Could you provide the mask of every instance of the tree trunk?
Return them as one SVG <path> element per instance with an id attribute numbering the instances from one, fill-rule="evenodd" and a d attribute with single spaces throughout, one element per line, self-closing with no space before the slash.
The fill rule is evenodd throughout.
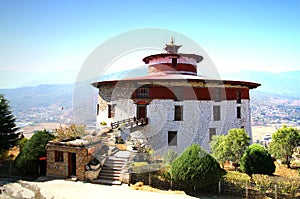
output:
<path id="1" fill-rule="evenodd" d="M 290 160 L 288 155 L 286 155 L 286 163 L 288 168 L 290 168 Z"/>

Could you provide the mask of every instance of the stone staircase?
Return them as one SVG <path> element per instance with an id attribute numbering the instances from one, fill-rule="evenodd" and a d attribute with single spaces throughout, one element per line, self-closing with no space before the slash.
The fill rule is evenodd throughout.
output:
<path id="1" fill-rule="evenodd" d="M 120 185 L 122 184 L 121 179 L 122 172 L 126 165 L 128 160 L 127 153 L 122 151 L 118 151 L 113 155 L 108 157 L 105 162 L 99 174 L 98 179 L 94 180 L 93 182 L 98 184 L 109 185 Z"/>

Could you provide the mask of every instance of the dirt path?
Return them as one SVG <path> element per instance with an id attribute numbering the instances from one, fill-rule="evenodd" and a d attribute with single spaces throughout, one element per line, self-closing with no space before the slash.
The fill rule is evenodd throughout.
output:
<path id="1" fill-rule="evenodd" d="M 132 199 L 136 198 L 149 199 L 157 198 L 164 199 L 190 199 L 195 198 L 184 194 L 162 193 L 151 192 L 145 191 L 140 191 L 129 189 L 127 185 L 119 186 L 107 186 L 88 183 L 80 182 L 73 182 L 62 180 L 53 180 L 49 181 L 43 182 L 38 182 L 20 181 L 12 183 L 7 184 L 0 188 L 0 189 L 4 189 L 7 194 L 0 195 L 0 198 L 6 199 L 7 198 L 38 198 L 42 199 L 43 197 L 47 198 L 62 199 L 66 199 L 70 198 L 74 199 L 91 198 L 128 198 Z"/>

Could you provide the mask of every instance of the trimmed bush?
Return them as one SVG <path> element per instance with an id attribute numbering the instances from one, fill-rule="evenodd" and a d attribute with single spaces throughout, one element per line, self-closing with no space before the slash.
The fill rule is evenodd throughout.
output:
<path id="1" fill-rule="evenodd" d="M 54 135 L 51 134 L 45 130 L 36 132 L 25 144 L 21 152 L 17 157 L 15 161 L 15 165 L 17 168 L 25 173 L 31 173 L 33 174 L 38 173 L 39 160 L 39 156 L 40 157 L 46 156 L 46 146 L 48 142 L 49 141 L 53 139 L 54 139 Z"/>
<path id="2" fill-rule="evenodd" d="M 171 175 L 173 179 L 184 186 L 189 189 L 195 188 L 199 188 L 201 189 L 213 184 L 217 183 L 224 174 L 225 176 L 225 171 L 221 168 L 218 162 L 209 154 L 205 151 L 197 144 L 193 144 L 182 153 L 179 157 L 175 159 L 171 166 Z"/>
<path id="3" fill-rule="evenodd" d="M 240 166 L 241 171 L 248 174 L 248 175 L 257 174 L 263 174 L 270 175 L 274 173 L 276 167 L 271 156 L 267 150 L 261 145 L 257 144 L 253 144 L 245 151 L 241 159 Z"/>

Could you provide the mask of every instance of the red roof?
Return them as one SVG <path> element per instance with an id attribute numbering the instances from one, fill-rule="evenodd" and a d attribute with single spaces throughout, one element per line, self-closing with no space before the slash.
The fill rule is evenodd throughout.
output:
<path id="1" fill-rule="evenodd" d="M 210 83 L 208 82 L 215 83 L 226 84 L 237 85 L 246 86 L 251 89 L 256 88 L 261 85 L 257 83 L 243 81 L 227 80 L 220 80 L 206 77 L 202 76 L 192 75 L 168 73 L 156 73 L 158 74 L 153 74 L 145 76 L 138 77 L 128 78 L 117 80 L 112 80 L 96 82 L 92 83 L 93 86 L 99 88 L 100 85 L 107 84 L 115 84 L 121 82 L 130 82 L 151 81 L 185 81 L 194 82 L 192 81 Z"/>

